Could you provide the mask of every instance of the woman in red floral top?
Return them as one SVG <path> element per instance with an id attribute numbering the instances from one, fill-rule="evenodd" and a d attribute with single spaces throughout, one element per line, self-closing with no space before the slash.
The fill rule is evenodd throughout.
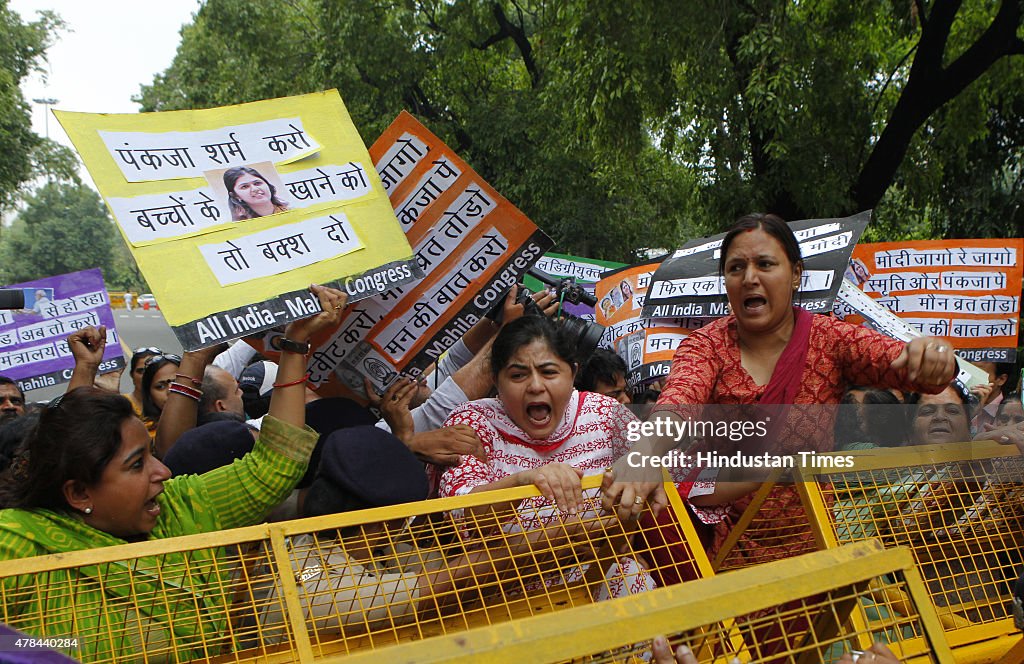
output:
<path id="1" fill-rule="evenodd" d="M 732 314 L 691 333 L 675 353 L 669 378 L 653 417 L 680 417 L 680 406 L 723 405 L 838 404 L 846 386 L 854 384 L 936 393 L 945 388 L 955 375 L 955 361 L 948 342 L 920 336 L 905 344 L 868 329 L 811 313 L 793 304 L 803 271 L 799 243 L 788 225 L 776 215 L 754 214 L 742 217 L 722 241 L 720 265 Z M 714 471 L 706 471 L 676 486 L 701 521 L 713 530 L 708 553 L 713 559 L 759 485 L 755 478 L 738 475 L 716 477 Z M 778 411 L 784 415 L 768 426 L 767 451 L 780 456 L 804 451 L 831 452 L 835 409 L 808 407 Z M 655 506 L 668 504 L 659 484 L 615 481 L 605 491 L 605 506 L 617 509 L 621 517 L 637 513 L 650 493 Z M 766 503 L 774 513 L 761 516 L 777 519 L 780 524 L 806 521 L 795 490 L 780 485 Z M 748 552 L 754 563 L 798 554 L 814 543 L 801 537 L 802 542 L 774 542 L 770 549 L 742 540 L 738 548 Z M 661 455 L 679 441 L 644 441 L 634 449 Z M 704 439 L 689 450 L 727 451 Z M 617 476 L 626 476 L 621 460 L 616 466 Z"/>

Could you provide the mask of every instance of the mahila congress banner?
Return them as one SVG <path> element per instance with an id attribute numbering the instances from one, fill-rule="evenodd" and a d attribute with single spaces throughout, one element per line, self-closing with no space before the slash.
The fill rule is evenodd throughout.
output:
<path id="1" fill-rule="evenodd" d="M 415 281 L 422 276 L 366 150 L 336 90 L 206 110 L 134 114 L 56 113 L 90 172 L 164 313 L 183 346 L 189 351 L 278 326 L 319 311 L 319 305 L 307 289 L 309 283 L 334 284 L 348 292 L 352 302 Z"/>
<path id="2" fill-rule="evenodd" d="M 877 302 L 925 335 L 948 338 L 962 358 L 976 362 L 1014 362 L 1018 341 L 1024 239 L 970 239 L 893 242 L 856 245 L 846 277 Z M 858 323 L 863 319 L 841 301 L 836 304 L 836 313 Z"/>
<path id="3" fill-rule="evenodd" d="M 654 275 L 643 309 L 643 316 L 649 318 L 682 317 L 698 318 L 719 317 L 726 314 L 728 302 L 723 278 L 719 273 L 719 260 L 723 234 L 691 241 L 664 261 Z M 831 311 L 852 251 L 870 220 L 870 210 L 847 218 L 802 220 L 788 223 L 799 241 L 804 268 L 797 304 L 814 313 L 826 313 Z"/>
<path id="4" fill-rule="evenodd" d="M 102 274 L 98 268 L 6 286 L 7 288 L 22 289 L 25 295 L 25 309 L 0 311 L 0 374 L 15 380 L 23 391 L 53 386 L 69 381 L 75 363 L 66 339 L 72 332 L 90 326 L 106 326 L 107 344 L 98 370 L 100 374 L 123 369 L 125 361 L 114 324 L 114 320 Z"/>
<path id="5" fill-rule="evenodd" d="M 606 327 L 603 343 L 612 348 L 623 358 L 627 367 L 626 383 L 630 388 L 668 376 L 672 358 L 679 345 L 691 331 L 704 325 L 712 319 L 668 318 L 645 318 L 641 316 L 652 277 L 663 261 L 659 258 L 645 263 L 607 272 L 596 285 L 595 295 L 598 301 L 595 313 L 596 322 Z"/>
<path id="6" fill-rule="evenodd" d="M 311 381 L 322 395 L 358 396 L 364 393 L 363 377 L 368 377 L 379 391 L 401 374 L 418 376 L 500 301 L 554 243 L 524 215 L 486 182 L 449 147 L 408 113 L 403 112 L 370 148 L 373 163 L 408 241 L 416 266 L 425 277 L 413 287 L 398 286 L 349 306 L 338 328 L 315 338 L 308 368 Z M 272 349 L 274 340 L 267 338 L 262 346 Z"/>

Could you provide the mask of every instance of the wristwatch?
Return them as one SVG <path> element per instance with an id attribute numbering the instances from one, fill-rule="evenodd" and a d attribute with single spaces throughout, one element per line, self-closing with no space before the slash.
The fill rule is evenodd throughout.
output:
<path id="1" fill-rule="evenodd" d="M 309 353 L 310 349 L 310 342 L 298 342 L 281 336 L 278 340 L 278 344 L 283 352 L 284 351 L 305 355 Z"/>

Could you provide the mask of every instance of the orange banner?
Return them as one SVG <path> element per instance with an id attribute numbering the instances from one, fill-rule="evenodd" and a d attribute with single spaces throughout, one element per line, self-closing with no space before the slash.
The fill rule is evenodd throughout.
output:
<path id="1" fill-rule="evenodd" d="M 965 359 L 976 361 L 1014 361 L 1008 350 L 1017 348 L 1022 278 L 1022 254 L 1024 239 L 1006 239 L 946 240 L 858 244 L 854 250 L 846 276 L 867 294 L 923 333 L 948 339 Z M 853 314 L 846 317 L 853 322 L 861 322 L 860 317 Z M 836 312 L 841 315 L 847 313 L 839 303 Z"/>

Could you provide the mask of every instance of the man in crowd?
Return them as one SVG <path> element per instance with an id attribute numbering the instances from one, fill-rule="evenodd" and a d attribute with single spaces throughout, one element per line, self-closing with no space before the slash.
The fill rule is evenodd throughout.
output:
<path id="1" fill-rule="evenodd" d="M 5 376 L 0 376 L 0 424 L 13 420 L 25 414 L 25 401 L 24 394 L 15 381 Z"/>

